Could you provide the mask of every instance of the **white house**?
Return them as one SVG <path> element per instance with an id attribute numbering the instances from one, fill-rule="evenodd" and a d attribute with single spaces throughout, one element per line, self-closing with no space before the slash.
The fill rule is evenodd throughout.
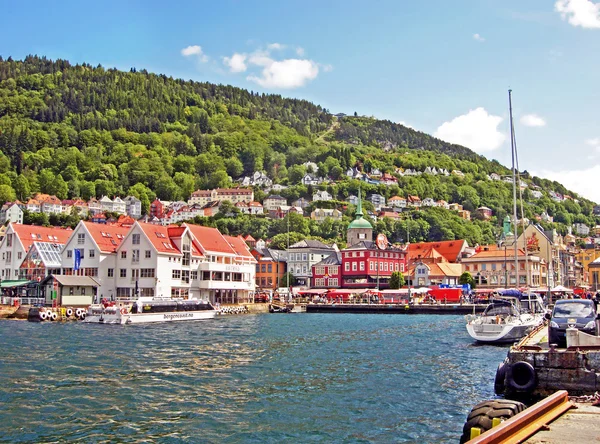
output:
<path id="1" fill-rule="evenodd" d="M 137 220 L 142 216 L 142 208 L 140 200 L 134 196 L 127 196 L 124 200 L 126 207 L 126 214 Z"/>
<path id="2" fill-rule="evenodd" d="M 18 280 L 20 275 L 20 267 L 27 253 L 35 242 L 49 242 L 61 245 L 65 244 L 74 230 L 52 227 L 47 227 L 28 225 L 24 225 L 11 222 L 8 224 L 5 235 L 0 243 L 1 271 L 0 275 L 3 280 Z"/>
<path id="3" fill-rule="evenodd" d="M 263 200 L 263 206 L 264 210 L 269 211 L 273 211 L 277 210 L 280 206 L 285 205 L 287 205 L 287 199 L 279 195 L 270 195 Z"/>
<path id="4" fill-rule="evenodd" d="M 332 195 L 326 191 L 322 191 L 320 190 L 313 194 L 313 201 L 329 201 L 333 199 Z"/>
<path id="5" fill-rule="evenodd" d="M 301 183 L 304 185 L 318 185 L 322 183 L 323 179 L 319 177 L 314 176 L 311 174 L 307 174 L 301 179 Z"/>
<path id="6" fill-rule="evenodd" d="M 100 299 L 104 298 L 113 299 L 117 296 L 115 289 L 116 263 L 117 249 L 129 231 L 129 227 L 116 225 L 98 224 L 82 220 L 72 232 L 61 253 L 62 275 L 75 275 L 92 277 L 99 284 L 98 295 Z"/>
<path id="7" fill-rule="evenodd" d="M 12 222 L 22 224 L 23 222 L 23 211 L 20 206 L 18 202 L 6 202 L 2 207 L 0 211 L 0 223 Z"/>

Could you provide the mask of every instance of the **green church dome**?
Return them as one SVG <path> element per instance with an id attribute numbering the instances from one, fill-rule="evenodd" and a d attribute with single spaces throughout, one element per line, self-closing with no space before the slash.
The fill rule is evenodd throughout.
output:
<path id="1" fill-rule="evenodd" d="M 362 217 L 359 217 L 351 222 L 348 227 L 348 229 L 373 229 L 373 228 L 369 221 L 368 221 Z"/>

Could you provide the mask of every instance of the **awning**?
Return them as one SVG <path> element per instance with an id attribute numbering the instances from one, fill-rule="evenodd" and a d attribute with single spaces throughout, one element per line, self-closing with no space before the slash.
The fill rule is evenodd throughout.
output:
<path id="1" fill-rule="evenodd" d="M 319 295 L 323 294 L 327 292 L 327 289 L 308 289 L 306 290 L 300 290 L 299 289 L 298 294 L 315 294 Z"/>
<path id="2" fill-rule="evenodd" d="M 4 280 L 0 283 L 1 288 L 10 288 L 19 287 L 27 285 L 27 284 L 32 281 L 26 280 Z"/>
<path id="3" fill-rule="evenodd" d="M 565 287 L 561 285 L 560 285 L 551 289 L 551 292 L 573 292 L 573 290 Z"/>
<path id="4" fill-rule="evenodd" d="M 49 280 L 54 279 L 59 283 L 64 286 L 69 286 L 98 287 L 99 283 L 91 277 L 87 276 L 65 275 L 50 275 L 43 280 L 41 284 L 46 284 Z"/>
<path id="5" fill-rule="evenodd" d="M 379 292 L 385 295 L 393 295 L 397 294 L 402 295 L 408 295 L 408 288 L 404 288 L 406 289 L 388 289 L 382 290 Z"/>
<path id="6" fill-rule="evenodd" d="M 366 289 L 335 289 L 337 290 L 330 291 L 327 296 L 335 296 L 339 295 L 339 296 L 343 295 L 358 294 L 362 294 L 370 290 Z"/>

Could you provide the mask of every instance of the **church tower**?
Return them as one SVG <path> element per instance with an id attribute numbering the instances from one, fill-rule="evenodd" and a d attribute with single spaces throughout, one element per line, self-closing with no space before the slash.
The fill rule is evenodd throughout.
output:
<path id="1" fill-rule="evenodd" d="M 362 241 L 373 241 L 373 228 L 369 221 L 366 220 L 363 216 L 362 208 L 361 191 L 359 187 L 358 200 L 356 209 L 355 218 L 349 225 L 347 231 L 347 243 L 348 247 L 356 244 Z"/>

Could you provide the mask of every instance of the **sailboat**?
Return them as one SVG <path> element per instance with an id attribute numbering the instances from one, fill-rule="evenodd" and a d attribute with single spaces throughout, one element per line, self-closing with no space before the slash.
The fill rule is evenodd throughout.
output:
<path id="1" fill-rule="evenodd" d="M 542 300 L 539 296 L 533 293 L 522 294 L 519 290 L 506 290 L 500 293 L 488 306 L 481 315 L 468 315 L 466 327 L 467 331 L 472 338 L 479 342 L 496 343 L 503 343 L 514 342 L 524 337 L 533 329 L 544 322 L 544 315 L 546 311 Z M 516 275 L 515 284 L 520 285 L 519 274 L 517 234 L 517 184 L 520 180 L 518 169 L 518 161 L 512 111 L 512 91 L 509 89 L 509 106 L 512 160 L 513 194 L 514 249 L 514 267 Z M 528 273 L 527 246 L 525 246 L 525 269 L 526 273 L 525 284 L 529 285 Z M 522 220 L 524 220 L 523 214 L 522 199 L 520 199 Z"/>

